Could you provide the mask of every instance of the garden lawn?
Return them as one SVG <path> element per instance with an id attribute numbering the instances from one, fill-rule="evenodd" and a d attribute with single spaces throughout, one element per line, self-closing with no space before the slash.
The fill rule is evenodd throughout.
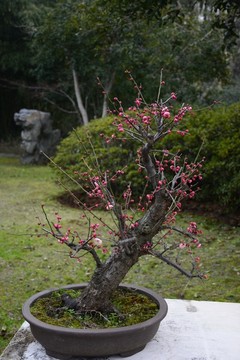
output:
<path id="1" fill-rule="evenodd" d="M 37 216 L 42 217 L 41 204 L 45 204 L 48 213 L 53 215 L 56 211 L 63 216 L 63 221 L 83 232 L 87 229 L 85 222 L 81 217 L 81 210 L 65 207 L 57 202 L 56 197 L 62 191 L 56 183 L 51 168 L 44 166 L 22 166 L 17 158 L 8 158 L 0 157 L 0 354 L 6 346 L 23 321 L 21 310 L 23 302 L 31 295 L 38 291 L 51 287 L 88 281 L 90 277 L 93 264 L 88 256 L 84 257 L 80 263 L 73 259 L 69 259 L 66 247 L 44 237 L 38 237 L 35 232 L 38 222 Z M 203 269 L 208 276 L 207 280 L 194 279 L 190 281 L 165 264 L 154 258 L 144 258 L 130 271 L 125 281 L 149 287 L 160 293 L 166 298 L 175 298 L 217 301 L 240 302 L 240 228 L 231 227 L 223 223 L 217 222 L 207 215 L 202 216 L 184 211 L 179 217 L 181 226 L 185 227 L 191 221 L 196 221 L 203 232 L 202 246 L 198 254 L 202 259 Z M 105 212 L 99 212 L 99 216 L 103 217 L 110 216 Z"/>

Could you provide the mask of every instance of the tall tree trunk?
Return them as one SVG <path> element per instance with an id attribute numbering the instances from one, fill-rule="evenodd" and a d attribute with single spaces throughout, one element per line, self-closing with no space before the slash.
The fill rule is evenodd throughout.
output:
<path id="1" fill-rule="evenodd" d="M 113 72 L 110 79 L 107 84 L 104 90 L 103 106 L 102 111 L 102 118 L 107 116 L 108 102 L 108 100 L 109 94 L 112 88 L 114 82 L 115 76 L 115 72 Z"/>
<path id="2" fill-rule="evenodd" d="M 79 83 L 76 71 L 75 70 L 73 66 L 72 70 L 74 85 L 75 94 L 77 101 L 78 107 L 82 117 L 83 123 L 84 125 L 88 124 L 89 121 L 87 112 L 83 104 L 82 98 L 81 95 Z"/>

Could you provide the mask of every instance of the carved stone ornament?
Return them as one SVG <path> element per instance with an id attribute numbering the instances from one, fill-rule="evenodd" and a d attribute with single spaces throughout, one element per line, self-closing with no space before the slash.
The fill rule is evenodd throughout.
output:
<path id="1" fill-rule="evenodd" d="M 21 109 L 19 112 L 14 114 L 14 120 L 16 124 L 22 127 L 21 136 L 22 139 L 21 146 L 24 151 L 22 158 L 22 164 L 42 164 L 47 162 L 46 158 L 43 154 L 43 152 L 49 156 L 53 156 L 56 146 L 60 140 L 60 129 L 52 129 L 52 121 L 50 117 L 50 113 L 31 109 Z"/>

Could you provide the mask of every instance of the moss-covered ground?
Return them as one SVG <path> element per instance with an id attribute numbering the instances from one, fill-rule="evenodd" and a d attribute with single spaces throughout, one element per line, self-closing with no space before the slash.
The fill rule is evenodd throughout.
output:
<path id="1" fill-rule="evenodd" d="M 34 293 L 45 289 L 73 283 L 89 281 L 93 264 L 88 257 L 84 257 L 80 263 L 69 258 L 65 248 L 51 240 L 34 235 L 38 220 L 37 216 L 41 215 L 41 203 L 45 204 L 49 213 L 57 211 L 64 215 L 65 221 L 83 228 L 84 224 L 80 210 L 64 207 L 55 200 L 61 190 L 56 183 L 51 169 L 46 166 L 22 166 L 17 158 L 2 158 L 0 160 L 0 353 L 8 343 L 23 321 L 21 310 L 23 302 Z M 162 294 L 166 298 L 175 298 L 216 301 L 240 302 L 240 229 L 215 220 L 208 214 L 202 216 L 185 211 L 179 216 L 180 224 L 184 226 L 191 220 L 197 221 L 203 233 L 202 247 L 199 254 L 202 259 L 204 269 L 208 276 L 208 280 L 201 280 L 197 279 L 190 281 L 165 264 L 153 258 L 144 258 L 130 271 L 125 280 L 129 283 L 134 283 L 151 288 Z"/>

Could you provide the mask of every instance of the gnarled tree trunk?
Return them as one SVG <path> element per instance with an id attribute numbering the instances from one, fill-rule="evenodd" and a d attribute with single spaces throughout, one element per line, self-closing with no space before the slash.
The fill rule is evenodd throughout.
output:
<path id="1" fill-rule="evenodd" d="M 114 249 L 112 255 L 100 266 L 96 270 L 90 282 L 77 301 L 76 308 L 80 311 L 85 311 L 92 310 L 106 312 L 113 310 L 110 300 L 112 294 L 118 287 L 132 266 L 138 262 L 139 258 L 147 253 L 144 249 L 144 245 L 151 243 L 153 238 L 159 231 L 165 219 L 169 204 L 169 199 L 164 192 L 159 192 L 155 199 L 155 202 L 140 220 L 138 220 L 138 227 L 130 232 L 127 238 L 120 240 L 118 244 Z"/>
<path id="2" fill-rule="evenodd" d="M 110 298 L 113 293 L 118 287 L 131 267 L 138 261 L 139 256 L 138 251 L 134 251 L 133 253 L 129 254 L 123 249 L 116 249 L 105 263 L 101 267 L 96 269 L 94 274 L 89 284 L 78 301 L 76 306 L 78 310 L 83 311 L 93 310 L 100 311 L 104 313 L 108 312 L 113 310 L 110 300 Z M 133 246 L 136 248 L 136 245 Z"/>

